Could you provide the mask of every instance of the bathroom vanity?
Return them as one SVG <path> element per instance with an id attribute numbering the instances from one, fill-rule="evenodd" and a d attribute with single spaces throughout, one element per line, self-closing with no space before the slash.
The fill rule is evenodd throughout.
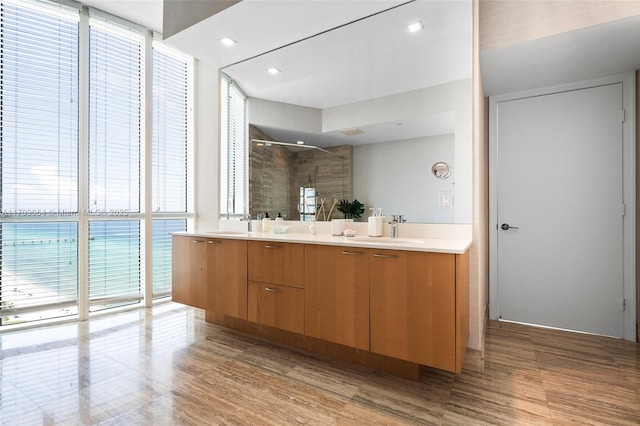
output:
<path id="1" fill-rule="evenodd" d="M 405 377 L 417 379 L 423 366 L 460 373 L 469 333 L 469 239 L 397 238 L 352 238 L 305 234 L 219 233 L 179 233 L 173 235 L 173 300 L 205 310 L 208 322 L 250 333 L 281 343 L 393 373 Z"/>

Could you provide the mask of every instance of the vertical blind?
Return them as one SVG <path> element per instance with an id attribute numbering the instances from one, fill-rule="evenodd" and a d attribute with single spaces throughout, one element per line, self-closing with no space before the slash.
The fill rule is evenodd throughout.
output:
<path id="1" fill-rule="evenodd" d="M 144 138 L 144 39 L 142 35 L 93 18 L 90 22 L 89 117 L 89 209 L 93 212 L 110 214 L 114 211 L 136 213 L 141 211 L 141 154 Z"/>
<path id="2" fill-rule="evenodd" d="M 0 227 L 0 325 L 62 316 L 77 313 L 77 223 L 73 222 L 77 211 L 78 184 L 78 50 L 79 12 L 53 5 L 25 2 L 3 1 L 0 5 L 0 46 L 2 65 L 0 69 L 0 204 L 2 212 Z M 71 222 L 60 222 L 60 217 L 71 218 Z"/>
<path id="3" fill-rule="evenodd" d="M 144 37 L 137 33 L 92 17 L 90 21 L 89 43 L 89 210 L 93 215 L 89 222 L 89 298 L 91 311 L 139 301 L 142 297 L 141 248 L 140 220 L 122 220 L 127 216 L 141 212 L 141 166 L 144 136 Z"/>
<path id="4" fill-rule="evenodd" d="M 247 211 L 245 207 L 246 201 L 246 148 L 247 144 L 246 137 L 246 98 L 238 86 L 224 74 L 221 83 L 222 100 L 221 105 L 221 157 L 220 166 L 221 170 L 220 177 L 220 207 L 222 215 L 231 216 L 241 216 Z"/>
<path id="5" fill-rule="evenodd" d="M 179 232 L 187 230 L 187 219 L 154 219 L 152 222 L 153 231 L 152 242 L 152 255 L 153 297 L 155 298 L 167 296 L 171 293 L 172 285 L 172 233 Z"/>
<path id="6" fill-rule="evenodd" d="M 89 290 L 90 310 L 94 311 L 130 303 L 136 303 L 143 298 L 141 286 L 141 260 L 140 255 L 141 243 L 140 220 L 109 220 L 105 221 L 93 220 L 89 222 L 90 239 L 89 244 Z"/>
<path id="7" fill-rule="evenodd" d="M 193 59 L 157 41 L 153 41 L 153 69 L 152 176 L 152 206 L 154 219 L 152 223 L 152 294 L 154 298 L 170 295 L 172 275 L 172 243 L 171 232 L 187 231 L 187 219 L 161 219 L 162 214 L 193 213 L 193 179 L 191 175 L 193 159 L 193 100 L 194 96 Z"/>
<path id="8" fill-rule="evenodd" d="M 153 104 L 152 167 L 153 171 L 152 188 L 153 199 L 152 206 L 154 212 L 189 212 L 188 195 L 191 191 L 192 182 L 187 173 L 190 160 L 193 137 L 193 60 L 156 41 L 153 45 Z"/>
<path id="9" fill-rule="evenodd" d="M 1 223 L 2 243 L 2 253 L 1 296 L 2 306 L 1 321 L 2 325 L 75 314 L 77 310 L 77 228 L 77 222 L 21 222 L 21 223 Z"/>
<path id="10" fill-rule="evenodd" d="M 3 213 L 16 216 L 40 213 L 56 214 L 60 211 L 77 211 L 78 93 L 78 14 L 71 12 L 64 13 L 60 10 L 40 7 L 26 2 L 22 7 L 6 2 L 1 2 L 1 32 L 0 39 L 2 55 L 1 84 L 2 107 L 0 111 L 2 125 L 0 129 L 2 169 L 1 201 Z"/>

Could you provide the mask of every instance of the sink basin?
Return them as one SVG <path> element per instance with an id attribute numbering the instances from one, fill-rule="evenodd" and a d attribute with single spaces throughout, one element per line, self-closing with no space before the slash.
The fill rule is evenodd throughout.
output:
<path id="1" fill-rule="evenodd" d="M 207 231 L 206 233 L 208 234 L 221 235 L 244 235 L 248 233 L 247 231 L 243 231 L 225 230 L 216 230 L 212 231 Z"/>
<path id="2" fill-rule="evenodd" d="M 354 237 L 349 239 L 358 242 L 383 243 L 408 243 L 419 244 L 425 242 L 419 239 L 409 238 L 401 238 L 379 237 Z"/>

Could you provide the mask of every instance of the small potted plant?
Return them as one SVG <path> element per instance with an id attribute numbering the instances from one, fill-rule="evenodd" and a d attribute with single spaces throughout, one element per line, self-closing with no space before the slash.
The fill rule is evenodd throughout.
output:
<path id="1" fill-rule="evenodd" d="M 363 204 L 356 199 L 351 202 L 347 200 L 341 200 L 337 206 L 337 209 L 344 214 L 344 219 L 353 219 L 360 218 L 364 212 L 365 209 Z"/>

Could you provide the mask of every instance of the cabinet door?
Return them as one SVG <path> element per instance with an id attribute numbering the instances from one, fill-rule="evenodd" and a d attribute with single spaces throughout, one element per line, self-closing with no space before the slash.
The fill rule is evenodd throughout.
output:
<path id="1" fill-rule="evenodd" d="M 248 288 L 248 320 L 257 323 L 297 333 L 303 333 L 304 329 L 304 318 L 303 314 L 304 306 L 304 290 L 298 288 L 254 282 L 250 281 Z"/>
<path id="2" fill-rule="evenodd" d="M 317 338 L 369 351 L 369 269 L 366 249 L 315 245 L 305 245 L 305 334 Z"/>
<path id="3" fill-rule="evenodd" d="M 397 358 L 450 371 L 455 371 L 455 262 L 454 255 L 447 254 L 383 250 L 371 250 L 370 263 L 370 311 L 371 351 Z"/>
<path id="4" fill-rule="evenodd" d="M 210 284 L 208 305 L 217 313 L 247 320 L 247 241 L 243 240 L 222 239 L 212 238 L 207 241 L 207 256 L 208 278 Z"/>
<path id="5" fill-rule="evenodd" d="M 198 237 L 186 236 L 173 236 L 172 241 L 172 300 L 181 303 L 191 306 L 203 309 L 208 309 L 207 280 L 207 239 Z"/>
<path id="6" fill-rule="evenodd" d="M 304 245 L 302 244 L 261 241 L 248 241 L 248 248 L 249 266 L 248 279 L 252 281 L 304 288 L 303 276 L 304 260 Z"/>

